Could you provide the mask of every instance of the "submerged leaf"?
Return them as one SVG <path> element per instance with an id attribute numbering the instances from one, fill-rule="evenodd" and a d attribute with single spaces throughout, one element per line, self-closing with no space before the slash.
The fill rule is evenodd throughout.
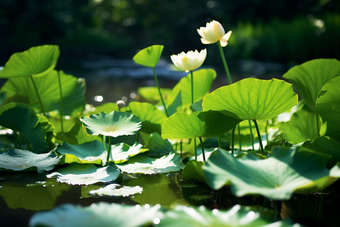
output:
<path id="1" fill-rule="evenodd" d="M 0 169 L 4 169 L 16 171 L 22 171 L 35 170 L 40 173 L 46 171 L 52 170 L 56 164 L 58 164 L 61 158 L 56 155 L 52 151 L 48 153 L 42 154 L 36 154 L 26 150 L 11 149 L 7 151 L 0 152 Z"/>
<path id="2" fill-rule="evenodd" d="M 71 165 L 65 168 L 61 169 L 46 176 L 47 178 L 51 178 L 55 176 L 57 177 L 57 181 L 59 182 L 71 184 L 83 184 L 87 185 L 90 184 L 94 184 L 98 182 L 108 182 L 116 180 L 120 173 L 120 172 L 116 165 L 112 163 L 110 163 L 103 167 L 97 167 L 92 164 L 82 164 L 72 163 Z"/>
<path id="3" fill-rule="evenodd" d="M 142 193 L 143 190 L 144 189 L 139 186 L 129 187 L 131 186 L 121 186 L 118 184 L 110 184 L 103 188 L 101 188 L 97 190 L 91 190 L 89 193 L 93 195 L 106 196 L 122 196 L 124 197 L 132 195 L 139 193 Z"/>
<path id="4" fill-rule="evenodd" d="M 327 161 L 329 160 L 330 156 L 320 154 L 303 147 L 287 148 L 277 147 L 272 150 L 272 156 L 264 160 L 259 160 L 244 158 L 238 159 L 226 152 L 219 150 L 213 152 L 203 168 L 206 181 L 211 188 L 218 189 L 225 185 L 230 185 L 232 192 L 237 196 L 243 196 L 247 194 L 258 194 L 270 199 L 281 200 L 290 199 L 294 192 L 308 192 L 321 190 L 336 180 L 340 177 L 340 168 L 336 165 L 330 170 L 326 168 Z"/>
<path id="5" fill-rule="evenodd" d="M 138 117 L 130 113 L 118 112 L 119 111 L 114 111 L 108 114 L 101 112 L 100 114 L 90 115 L 90 117 L 82 117 L 81 120 L 86 127 L 89 134 L 93 135 L 97 135 L 101 134 L 102 135 L 116 137 L 124 135 L 132 135 L 136 133 L 141 127 L 141 122 Z"/>
<path id="6" fill-rule="evenodd" d="M 59 47 L 55 45 L 41 45 L 43 46 L 38 46 L 30 48 L 30 49 L 23 52 L 14 53 L 7 62 L 3 68 L 0 72 L 0 78 L 26 77 L 31 76 L 36 76 L 34 77 L 42 76 L 46 74 L 54 68 L 57 63 L 60 54 Z"/>
<path id="7" fill-rule="evenodd" d="M 251 78 L 247 78 L 232 84 L 217 89 L 208 95 L 203 100 L 203 110 L 206 111 L 211 110 L 220 111 L 226 115 L 243 120 L 256 120 L 265 121 L 273 118 L 285 111 L 290 110 L 298 101 L 298 96 L 293 91 L 292 85 L 282 80 L 275 79 L 269 80 L 262 80 Z"/>

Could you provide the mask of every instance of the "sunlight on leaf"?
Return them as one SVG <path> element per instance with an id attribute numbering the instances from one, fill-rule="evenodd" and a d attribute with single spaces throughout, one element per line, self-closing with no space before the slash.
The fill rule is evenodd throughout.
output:
<path id="1" fill-rule="evenodd" d="M 126 186 L 122 186 L 118 184 L 110 184 L 105 187 L 97 190 L 91 190 L 89 193 L 93 195 L 106 196 L 121 196 L 125 197 L 139 193 L 141 194 L 143 190 L 144 189 L 139 186 L 133 186 L 135 187 Z"/>
<path id="2" fill-rule="evenodd" d="M 112 145 L 111 148 L 111 155 L 109 161 L 113 161 L 117 164 L 120 164 L 125 162 L 129 160 L 131 157 L 136 156 L 136 155 L 147 151 L 146 149 L 142 149 L 142 144 L 136 142 L 131 146 L 125 143 L 121 143 Z"/>
<path id="3" fill-rule="evenodd" d="M 157 64 L 161 56 L 164 46 L 162 45 L 153 45 L 139 51 L 133 58 L 134 61 L 138 64 L 148 67 L 155 67 Z"/>
<path id="4" fill-rule="evenodd" d="M 100 114 L 90 115 L 90 117 L 82 117 L 81 120 L 86 127 L 89 134 L 94 135 L 102 135 L 116 137 L 124 135 L 132 135 L 136 133 L 141 127 L 141 122 L 138 117 L 130 113 L 118 112 L 119 111 L 114 111 L 108 114 L 101 112 Z"/>

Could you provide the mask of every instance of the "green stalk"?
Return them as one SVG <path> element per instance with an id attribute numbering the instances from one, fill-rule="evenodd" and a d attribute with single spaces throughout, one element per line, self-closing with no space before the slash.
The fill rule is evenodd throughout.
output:
<path id="1" fill-rule="evenodd" d="M 254 145 L 254 139 L 252 131 L 251 121 L 249 120 L 248 120 L 250 132 L 250 137 L 252 146 L 252 150 L 255 150 Z"/>
<path id="2" fill-rule="evenodd" d="M 183 144 L 182 146 L 183 141 L 181 139 L 180 144 L 181 158 L 183 158 Z"/>
<path id="3" fill-rule="evenodd" d="M 235 137 L 234 139 L 235 135 L 235 132 L 236 126 L 235 126 L 232 131 L 232 146 L 231 150 L 233 157 L 234 155 L 234 143 Z"/>
<path id="4" fill-rule="evenodd" d="M 107 159 L 106 163 L 110 162 L 109 161 L 110 156 L 111 152 L 111 136 L 109 136 L 108 146 L 107 151 L 108 152 L 107 155 Z"/>
<path id="5" fill-rule="evenodd" d="M 202 137 L 199 137 L 199 138 L 201 145 L 202 152 L 203 156 L 203 161 L 206 162 L 205 154 L 204 147 L 202 139 Z"/>
<path id="6" fill-rule="evenodd" d="M 163 105 L 164 109 L 165 112 L 167 117 L 169 117 L 169 116 L 165 103 L 163 99 L 163 97 L 161 93 L 160 87 L 158 81 L 155 70 L 155 67 L 152 67 L 153 71 L 154 78 L 156 85 L 158 89 L 159 94 Z"/>
<path id="7" fill-rule="evenodd" d="M 193 79 L 194 81 L 193 72 L 192 70 L 190 71 L 191 75 L 191 102 L 193 105 L 194 101 L 194 84 Z"/>
<path id="8" fill-rule="evenodd" d="M 194 140 L 194 146 L 195 158 L 196 162 L 197 160 L 197 151 L 196 147 L 197 149 L 196 142 L 196 138 L 192 139 Z"/>
<path id="9" fill-rule="evenodd" d="M 228 67 L 225 57 L 222 46 L 221 46 L 220 42 L 216 42 L 218 43 L 219 50 L 222 60 L 226 73 L 228 80 L 229 84 L 232 84 L 232 81 Z"/>
<path id="10" fill-rule="evenodd" d="M 317 129 L 317 133 L 318 137 L 321 137 L 320 134 L 319 120 L 319 116 L 317 112 L 316 114 L 316 119 Z"/>
<path id="11" fill-rule="evenodd" d="M 29 76 L 31 80 L 37 96 L 39 102 L 41 107 L 41 110 L 44 116 L 46 117 L 46 114 L 44 110 L 42 102 L 40 97 L 36 86 L 34 82 L 34 80 L 32 76 L 33 75 Z"/>
<path id="12" fill-rule="evenodd" d="M 239 146 L 240 152 L 242 150 L 242 146 L 241 135 L 240 128 L 240 124 L 237 125 L 238 130 L 239 142 Z"/>
<path id="13" fill-rule="evenodd" d="M 103 145 L 104 150 L 106 150 L 106 136 L 104 135 L 102 135 Z"/>
<path id="14" fill-rule="evenodd" d="M 259 142 L 262 154 L 264 154 L 264 151 L 262 141 L 261 136 L 258 125 L 256 120 L 253 120 L 255 127 L 256 128 L 259 140 Z"/>
<path id="15" fill-rule="evenodd" d="M 60 100 L 60 114 L 61 128 L 61 132 L 64 132 L 63 123 L 63 113 L 62 109 L 63 109 L 62 92 L 62 89 L 60 75 L 59 71 L 57 71 L 58 80 L 59 84 Z"/>

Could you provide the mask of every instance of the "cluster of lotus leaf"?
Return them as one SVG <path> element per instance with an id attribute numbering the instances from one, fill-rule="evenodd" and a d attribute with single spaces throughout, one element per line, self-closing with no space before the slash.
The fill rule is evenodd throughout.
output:
<path id="1" fill-rule="evenodd" d="M 183 171 L 183 177 L 189 180 L 204 182 L 214 190 L 228 185 L 235 196 L 260 195 L 272 200 L 288 200 L 295 193 L 308 193 L 322 190 L 340 178 L 340 88 L 340 61 L 333 59 L 316 59 L 292 68 L 282 77 L 289 82 L 278 79 L 264 80 L 249 78 L 218 88 L 210 93 L 211 85 L 217 74 L 213 69 L 200 69 L 183 78 L 171 89 L 152 87 L 140 87 L 138 93 L 146 102 L 133 101 L 121 109 L 114 102 L 95 107 L 85 103 L 85 80 L 55 69 L 59 55 L 59 46 L 45 45 L 31 48 L 27 51 L 13 54 L 4 67 L 0 69 L 0 78 L 8 79 L 1 89 L 0 124 L 3 130 L 1 136 L 0 171 L 36 171 L 65 184 L 102 185 L 95 190 L 91 190 L 90 194 L 110 196 L 127 196 L 138 193 L 147 193 L 141 186 L 120 185 L 113 182 L 120 176 L 126 174 L 159 174 Z M 203 207 L 179 206 L 166 211 L 159 206 L 134 206 L 100 203 L 89 207 L 83 207 L 66 204 L 49 211 L 36 213 L 30 221 L 30 226 L 53 224 L 67 226 L 105 226 L 109 223 L 118 226 L 139 226 L 147 223 L 162 226 L 174 226 L 178 222 L 190 226 L 198 223 L 202 226 L 230 225 L 239 226 L 255 225 L 264 226 L 274 223 L 262 218 L 263 209 L 235 206 L 229 211 L 208 210 Z M 163 46 L 155 45 L 139 51 L 134 58 L 135 63 L 154 68 L 161 57 Z M 254 139 L 266 144 L 263 151 L 254 148 Z M 231 153 L 229 146 L 235 140 L 240 141 L 235 152 Z M 231 132 L 238 125 L 239 129 L 231 141 Z M 195 95 L 193 105 L 190 89 L 192 83 Z M 200 137 L 201 148 L 192 145 Z M 279 118 L 284 113 L 289 118 L 283 121 Z M 291 223 L 279 221 L 281 225 L 293 226 Z M 260 126 L 249 127 L 249 120 Z M 257 136 L 252 136 L 252 130 L 258 130 Z M 197 151 L 197 159 L 191 158 Z M 301 98 L 293 90 L 293 85 Z M 158 89 L 163 92 L 160 97 Z"/>

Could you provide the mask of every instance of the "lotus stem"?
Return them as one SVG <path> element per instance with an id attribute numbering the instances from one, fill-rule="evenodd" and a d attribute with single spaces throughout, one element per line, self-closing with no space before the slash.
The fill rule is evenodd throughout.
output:
<path id="1" fill-rule="evenodd" d="M 197 153 L 196 142 L 196 138 L 192 139 L 194 140 L 194 149 L 195 157 L 195 161 L 197 161 Z"/>
<path id="2" fill-rule="evenodd" d="M 37 96 L 39 102 L 41 107 L 41 110 L 44 116 L 46 117 L 46 113 L 45 113 L 41 99 L 36 86 L 33 78 L 31 74 L 30 76 L 29 76 L 31 80 Z"/>
<path id="3" fill-rule="evenodd" d="M 181 158 L 183 158 L 183 145 L 182 147 L 183 143 L 183 140 L 180 141 L 180 146 Z"/>
<path id="4" fill-rule="evenodd" d="M 242 142 L 240 128 L 240 124 L 237 125 L 238 130 L 239 142 L 239 148 L 241 152 L 242 149 Z"/>
<path id="5" fill-rule="evenodd" d="M 316 119 L 317 133 L 318 137 L 322 137 L 320 135 L 319 119 L 319 115 L 320 114 L 316 113 Z"/>
<path id="6" fill-rule="evenodd" d="M 64 132 L 63 123 L 63 107 L 62 92 L 62 87 L 61 82 L 60 75 L 59 71 L 57 71 L 57 75 L 59 84 L 60 100 L 60 112 L 59 110 L 60 114 L 61 128 L 61 132 Z"/>
<path id="7" fill-rule="evenodd" d="M 253 120 L 255 127 L 256 128 L 259 140 L 259 142 L 262 154 L 264 154 L 264 152 L 261 136 L 260 131 L 256 120 Z"/>
<path id="8" fill-rule="evenodd" d="M 111 152 L 111 136 L 109 136 L 108 146 L 107 151 L 107 159 L 106 163 L 108 163 L 110 158 Z"/>
<path id="9" fill-rule="evenodd" d="M 250 132 L 250 137 L 252 146 L 252 150 L 255 150 L 254 145 L 254 139 L 252 131 L 251 121 L 249 120 L 248 120 Z"/>
<path id="10" fill-rule="evenodd" d="M 153 71 L 154 78 L 156 85 L 157 86 L 160 97 L 161 100 L 163 105 L 166 116 L 169 117 L 169 116 L 165 103 L 163 99 L 163 96 L 162 96 L 160 88 L 157 77 L 155 70 L 155 67 L 152 67 Z"/>
<path id="11" fill-rule="evenodd" d="M 222 60 L 226 73 L 228 79 L 228 83 L 231 84 L 232 84 L 232 81 L 228 67 L 225 57 L 222 46 L 221 46 L 220 42 L 217 42 L 218 44 L 219 49 Z"/>
<path id="12" fill-rule="evenodd" d="M 193 79 L 194 81 L 193 73 L 192 69 L 190 72 L 191 76 L 191 102 L 193 105 L 194 101 L 194 84 Z"/>
<path id="13" fill-rule="evenodd" d="M 235 140 L 234 142 L 235 138 L 235 132 L 236 126 L 235 126 L 232 131 L 232 147 L 231 148 L 232 156 L 234 156 L 234 144 Z"/>
<path id="14" fill-rule="evenodd" d="M 206 162 L 205 154 L 204 147 L 202 139 L 202 137 L 199 137 L 199 138 L 201 145 L 202 153 L 203 157 L 203 161 Z"/>

